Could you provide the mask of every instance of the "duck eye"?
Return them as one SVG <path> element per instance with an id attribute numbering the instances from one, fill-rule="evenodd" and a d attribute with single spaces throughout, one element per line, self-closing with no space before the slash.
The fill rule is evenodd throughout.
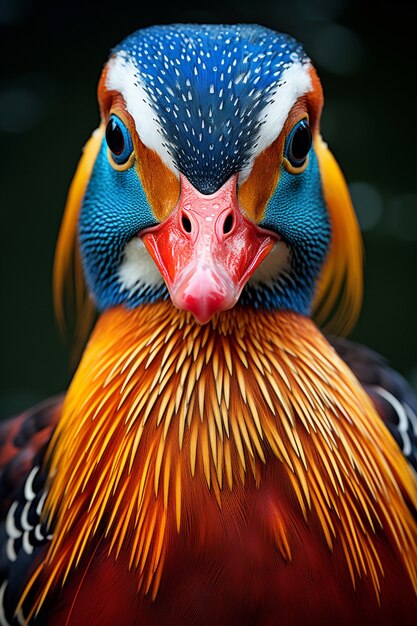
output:
<path id="1" fill-rule="evenodd" d="M 295 168 L 299 168 L 303 166 L 307 158 L 312 142 L 312 138 L 310 128 L 308 122 L 304 119 L 297 123 L 288 136 L 284 155 L 292 166 Z"/>
<path id="2" fill-rule="evenodd" d="M 117 165 L 122 165 L 127 162 L 133 150 L 132 140 L 129 131 L 125 125 L 116 115 L 112 114 L 107 125 L 106 132 L 106 140 L 113 159 Z"/>

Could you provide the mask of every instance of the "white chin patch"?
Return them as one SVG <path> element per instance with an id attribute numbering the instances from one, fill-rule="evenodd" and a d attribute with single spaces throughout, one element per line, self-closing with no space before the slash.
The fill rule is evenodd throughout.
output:
<path id="1" fill-rule="evenodd" d="M 123 253 L 123 258 L 118 271 L 121 291 L 128 291 L 133 294 L 142 289 L 147 288 L 159 288 L 165 283 L 156 265 L 147 250 L 140 237 L 136 237 L 126 244 Z"/>
<path id="2" fill-rule="evenodd" d="M 276 284 L 280 275 L 288 273 L 290 269 L 291 259 L 291 254 L 287 245 L 282 241 L 278 241 L 268 255 L 256 270 L 248 282 L 248 285 L 252 287 L 256 287 L 261 283 L 268 286 Z"/>

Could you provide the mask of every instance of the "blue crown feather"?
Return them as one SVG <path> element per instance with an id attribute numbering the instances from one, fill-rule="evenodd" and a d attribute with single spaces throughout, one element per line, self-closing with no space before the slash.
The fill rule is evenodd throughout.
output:
<path id="1" fill-rule="evenodd" d="M 137 76 L 145 90 L 153 107 L 165 145 L 178 168 L 200 192 L 207 194 L 215 192 L 233 173 L 242 169 L 250 157 L 259 137 L 258 132 L 262 124 L 261 111 L 268 102 L 276 98 L 280 87 L 284 82 L 281 75 L 295 62 L 303 63 L 309 60 L 300 44 L 293 38 L 256 25 L 219 26 L 207 25 L 169 25 L 139 30 L 122 41 L 112 52 L 122 52 L 137 68 Z"/>

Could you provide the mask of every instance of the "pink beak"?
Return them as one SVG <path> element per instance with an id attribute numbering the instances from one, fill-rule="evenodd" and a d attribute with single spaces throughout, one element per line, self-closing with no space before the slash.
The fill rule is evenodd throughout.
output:
<path id="1" fill-rule="evenodd" d="M 140 236 L 164 278 L 175 306 L 180 309 L 191 311 L 199 323 L 206 324 L 216 312 L 227 310 L 235 305 L 246 282 L 273 247 L 278 238 L 276 234 L 265 230 L 246 219 L 239 208 L 236 189 L 237 175 L 232 176 L 215 194 L 204 195 L 194 188 L 185 176 L 181 175 L 181 191 L 178 203 L 172 214 L 161 224 L 141 232 Z"/>

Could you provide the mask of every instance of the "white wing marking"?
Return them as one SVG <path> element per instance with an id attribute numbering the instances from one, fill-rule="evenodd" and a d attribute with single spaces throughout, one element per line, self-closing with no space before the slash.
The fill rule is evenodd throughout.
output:
<path id="1" fill-rule="evenodd" d="M 33 489 L 33 481 L 35 476 L 39 470 L 39 466 L 35 466 L 31 471 L 28 476 L 25 483 L 24 490 L 24 494 L 25 498 L 27 501 L 31 501 L 35 499 L 36 495 L 36 494 Z"/>
<path id="2" fill-rule="evenodd" d="M 10 624 L 6 618 L 4 611 L 4 596 L 5 592 L 8 582 L 6 579 L 1 586 L 0 589 L 0 625 L 3 626 L 10 626 Z"/>
<path id="3" fill-rule="evenodd" d="M 408 432 L 409 423 L 406 411 L 403 405 L 390 393 L 381 387 L 375 386 L 372 388 L 393 407 L 398 417 L 398 429 L 402 438 L 403 444 L 403 453 L 406 457 L 411 453 L 412 449 L 411 442 Z"/>
<path id="4" fill-rule="evenodd" d="M 22 537 L 22 532 L 16 527 L 14 517 L 16 510 L 18 506 L 18 502 L 16 500 L 11 506 L 8 512 L 5 526 L 7 534 L 10 538 L 15 539 Z"/>

